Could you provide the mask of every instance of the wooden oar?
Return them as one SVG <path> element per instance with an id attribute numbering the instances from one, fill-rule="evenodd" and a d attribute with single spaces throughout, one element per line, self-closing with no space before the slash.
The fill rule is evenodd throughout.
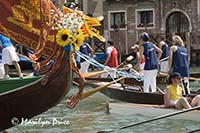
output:
<path id="1" fill-rule="evenodd" d="M 168 57 L 166 57 L 160 60 L 160 62 L 161 62 L 165 61 L 169 59 L 169 55 Z"/>
<path id="2" fill-rule="evenodd" d="M 189 80 L 191 80 L 200 81 L 200 78 L 190 77 L 189 76 Z M 168 76 L 168 74 L 161 72 L 160 71 L 160 75 L 164 76 Z"/>
<path id="3" fill-rule="evenodd" d="M 26 56 L 19 53 L 17 53 L 17 55 L 22 57 L 28 60 L 33 63 L 37 64 L 37 62 L 33 60 L 32 60 Z"/>
<path id="4" fill-rule="evenodd" d="M 115 71 L 113 70 L 101 70 L 103 71 L 90 72 L 86 73 L 82 73 L 82 76 L 85 78 L 97 76 L 97 75 L 102 74 L 108 72 Z M 123 70 L 130 69 L 130 66 L 127 66 L 127 67 L 116 69 L 117 70 L 122 71 Z"/>
<path id="5" fill-rule="evenodd" d="M 104 70 L 102 71 L 90 72 L 86 73 L 82 73 L 82 76 L 85 78 L 97 76 L 97 75 L 102 74 L 113 70 Z"/>
<path id="6" fill-rule="evenodd" d="M 174 112 L 160 116 L 156 117 L 153 118 L 148 120 L 136 123 L 131 124 L 126 126 L 121 127 L 117 129 L 111 129 L 103 131 L 99 131 L 96 133 L 105 133 L 112 132 L 123 129 L 139 125 L 154 121 L 165 118 L 180 114 L 188 112 L 195 110 L 200 109 L 200 106 L 199 106 L 192 108 L 179 111 Z"/>
<path id="7" fill-rule="evenodd" d="M 120 78 L 119 78 L 115 80 L 113 80 L 113 81 L 103 85 L 97 87 L 83 94 L 82 93 L 81 100 L 84 99 L 89 96 L 109 86 L 110 86 L 110 85 L 115 83 L 125 78 L 125 76 Z"/>
<path id="8" fill-rule="evenodd" d="M 77 86 L 80 86 L 80 84 L 75 81 L 73 81 L 73 84 Z"/>
<path id="9" fill-rule="evenodd" d="M 162 89 L 161 90 L 158 86 L 157 89 L 161 94 L 165 94 L 165 93 Z"/>
<path id="10" fill-rule="evenodd" d="M 124 65 L 125 62 L 131 61 L 134 57 L 132 55 L 128 56 L 122 63 L 119 64 L 121 65 L 118 65 L 118 69 L 119 68 L 123 65 Z"/>
<path id="11" fill-rule="evenodd" d="M 200 81 L 200 78 L 190 77 L 188 78 L 191 80 Z"/>

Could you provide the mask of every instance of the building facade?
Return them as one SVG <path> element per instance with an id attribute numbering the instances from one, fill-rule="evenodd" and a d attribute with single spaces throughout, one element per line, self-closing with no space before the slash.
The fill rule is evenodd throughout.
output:
<path id="1" fill-rule="evenodd" d="M 200 0 L 79 0 L 79 5 L 84 12 L 84 13 L 89 14 L 95 16 L 104 16 L 104 19 L 102 23 L 102 32 L 107 39 L 112 38 L 115 42 L 115 44 L 119 51 L 121 55 L 128 54 L 130 50 L 130 47 L 134 45 L 138 40 L 139 34 L 145 31 L 152 35 L 152 37 L 156 37 L 157 35 L 161 35 L 169 40 L 170 44 L 170 37 L 174 34 L 178 34 L 182 37 L 189 48 L 191 48 L 191 56 L 193 61 L 200 61 L 198 57 L 200 53 L 200 45 L 199 41 L 200 37 Z"/>
<path id="2" fill-rule="evenodd" d="M 192 47 L 194 49 L 200 49 L 200 46 L 198 41 L 199 35 L 198 31 L 200 30 L 199 20 L 200 16 L 199 9 L 199 0 L 105 0 L 103 6 L 104 6 L 104 10 L 103 14 L 105 18 L 104 21 L 104 31 L 109 38 L 114 38 L 115 41 L 122 44 L 122 52 L 128 52 L 130 47 L 138 40 L 138 36 L 140 33 L 145 31 L 153 35 L 162 34 L 166 36 L 169 34 L 173 34 L 180 33 L 178 34 L 189 32 L 191 37 Z"/>

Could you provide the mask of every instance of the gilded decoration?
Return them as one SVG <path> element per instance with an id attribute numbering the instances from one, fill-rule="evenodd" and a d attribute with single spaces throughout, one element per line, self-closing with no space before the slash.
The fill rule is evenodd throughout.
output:
<path id="1" fill-rule="evenodd" d="M 12 10 L 13 16 L 8 17 L 7 20 L 12 23 L 18 26 L 27 31 L 35 34 L 40 35 L 40 29 L 34 27 L 34 20 L 39 21 L 41 21 L 40 12 L 40 0 L 21 0 L 21 3 L 17 5 L 15 5 L 11 8 Z M 52 42 L 54 42 L 54 36 L 48 36 L 48 40 Z M 46 15 L 45 13 L 44 15 Z"/>

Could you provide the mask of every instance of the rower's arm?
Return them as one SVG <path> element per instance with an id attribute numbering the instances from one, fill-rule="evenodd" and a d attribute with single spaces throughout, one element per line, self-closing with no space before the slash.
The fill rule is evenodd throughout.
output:
<path id="1" fill-rule="evenodd" d="M 170 95 L 169 90 L 170 89 L 166 88 L 164 96 L 164 103 L 165 107 L 170 107 L 170 101 L 169 98 L 170 100 Z"/>
<path id="2" fill-rule="evenodd" d="M 144 47 L 142 46 L 140 46 L 139 53 L 139 57 L 136 58 L 138 58 L 137 61 L 136 66 L 135 64 L 134 69 L 138 70 L 136 69 L 138 69 L 141 62 L 144 50 Z"/>
<path id="3" fill-rule="evenodd" d="M 160 59 L 162 54 L 162 50 L 154 44 L 154 46 L 156 50 L 158 53 L 157 57 L 158 61 L 158 63 L 160 63 Z"/>
<path id="4" fill-rule="evenodd" d="M 167 73 L 171 73 L 172 69 L 172 62 L 173 54 L 176 50 L 177 48 L 175 46 L 171 46 L 170 48 L 169 59 L 168 63 L 169 67 L 169 72 Z"/>

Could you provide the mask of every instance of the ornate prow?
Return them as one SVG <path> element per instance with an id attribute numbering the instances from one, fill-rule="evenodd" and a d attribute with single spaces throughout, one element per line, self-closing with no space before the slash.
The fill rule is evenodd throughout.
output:
<path id="1" fill-rule="evenodd" d="M 47 77 L 43 82 L 44 85 L 48 79 L 49 75 L 53 74 L 59 68 L 60 64 L 58 63 L 61 59 L 61 58 L 63 51 L 61 47 L 55 43 L 55 33 L 48 24 L 51 20 L 51 17 L 50 10 L 54 10 L 54 12 L 58 12 L 58 11 L 55 7 L 50 1 L 51 0 L 25 0 L 13 1 L 9 0 L 5 1 L 4 0 L 0 0 L 0 12 L 4 12 L 1 17 L 0 20 L 0 33 L 4 34 L 11 38 L 11 39 L 24 46 L 34 51 L 35 53 L 31 56 L 33 60 L 36 60 L 42 56 L 44 57 L 44 59 L 40 61 L 39 60 L 40 68 L 47 66 L 46 65 L 51 59 L 55 61 L 53 65 L 46 76 Z"/>
<path id="2" fill-rule="evenodd" d="M 56 52 L 54 51 L 59 49 L 57 45 L 55 43 L 55 31 L 49 29 L 51 28 L 46 25 L 48 24 L 51 18 L 50 13 L 50 9 L 56 11 L 54 12 L 58 12 L 54 5 L 49 1 L 51 0 L 28 0 L 14 1 L 6 0 L 8 1 L 0 0 L 1 12 L 5 12 L 1 15 L 0 22 L 1 26 L 0 33 L 4 34 L 8 36 L 15 41 L 24 46 L 34 51 L 37 58 L 38 58 L 43 55 L 47 57 L 45 63 L 42 64 L 44 64 L 50 60 L 50 58 L 54 58 L 55 53 Z"/>

